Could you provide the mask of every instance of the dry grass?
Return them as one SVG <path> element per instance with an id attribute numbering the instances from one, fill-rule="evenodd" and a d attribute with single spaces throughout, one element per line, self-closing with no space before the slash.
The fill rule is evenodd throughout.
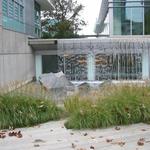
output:
<path id="1" fill-rule="evenodd" d="M 107 127 L 115 125 L 122 125 L 143 122 L 148 123 L 150 120 L 150 87 L 148 86 L 136 85 L 130 85 L 126 84 L 124 85 L 113 85 L 102 88 L 99 90 L 95 91 L 93 95 L 91 94 L 88 95 L 83 98 L 82 96 L 77 95 L 73 97 L 68 98 L 64 104 L 66 109 L 70 115 L 70 117 L 66 123 L 66 127 L 71 128 L 79 129 L 84 128 L 96 128 Z"/>
<path id="2" fill-rule="evenodd" d="M 56 106 L 56 104 L 49 100 L 46 100 L 41 98 L 37 98 L 25 95 L 19 95 L 8 93 L 10 94 L 4 94 L 0 95 L 0 129 L 8 128 L 11 127 L 15 128 L 17 127 L 21 127 L 35 125 L 39 123 L 42 123 L 47 121 L 59 119 L 62 113 L 62 110 Z"/>
<path id="3" fill-rule="evenodd" d="M 120 125 L 136 123 L 142 122 L 149 123 L 150 121 L 150 85 L 148 81 L 146 84 L 119 84 L 103 86 L 96 90 L 91 90 L 86 93 L 82 94 L 81 92 L 72 96 L 66 98 L 66 100 L 64 103 L 65 110 L 61 111 L 61 113 L 69 118 L 66 123 L 66 127 L 69 128 L 81 129 L 82 128 L 98 128 L 107 127 L 115 125 Z M 0 94 L 3 103 L 5 103 L 4 98 L 8 104 L 9 111 L 13 114 L 12 110 L 13 111 L 17 111 L 12 109 L 11 105 L 17 105 L 21 103 L 21 101 L 26 102 L 26 99 L 30 99 L 33 103 L 33 113 L 37 112 L 39 105 L 41 105 L 40 100 L 46 101 L 45 105 L 49 105 L 48 99 L 52 105 L 55 109 L 56 114 L 60 112 L 57 106 L 51 101 L 56 101 L 53 98 L 52 93 L 39 84 L 30 82 L 32 83 L 27 84 L 12 91 L 7 91 L 12 97 L 4 96 L 5 90 L 4 93 Z M 11 114 L 8 113 L 6 109 L 2 107 L 8 105 L 1 105 L 1 112 L 4 111 L 3 116 L 4 115 L 6 110 L 8 116 L 1 117 L 3 124 L 1 127 L 7 127 L 10 120 L 12 121 L 10 118 Z M 42 111 L 42 117 L 47 119 L 42 119 L 39 121 L 39 117 L 38 115 L 34 122 L 35 123 L 41 122 L 45 120 L 49 120 L 47 115 L 46 117 Z M 21 121 L 20 125 L 23 126 L 30 125 L 30 122 L 23 120 L 18 120 L 16 127 Z M 20 108 L 28 112 L 29 111 L 27 107 L 30 106 L 25 104 Z M 53 107 L 49 107 L 47 111 L 53 115 Z M 62 98 L 62 95 L 57 95 L 57 98 Z M 10 99 L 13 103 L 9 104 Z M 58 94 L 56 90 L 54 94 Z M 27 116 L 25 112 L 23 116 Z M 57 118 L 57 116 L 53 118 Z M 13 88 L 8 88 L 11 89 Z"/>

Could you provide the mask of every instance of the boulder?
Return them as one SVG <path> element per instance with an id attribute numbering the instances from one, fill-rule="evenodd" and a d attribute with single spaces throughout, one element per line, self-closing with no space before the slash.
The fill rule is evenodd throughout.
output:
<path id="1" fill-rule="evenodd" d="M 86 82 L 83 83 L 78 86 L 79 93 L 80 92 L 85 92 L 85 93 L 89 91 L 90 91 L 90 84 Z"/>
<path id="2" fill-rule="evenodd" d="M 59 89 L 64 88 L 62 89 L 72 90 L 74 89 L 74 85 L 68 80 L 63 72 L 60 72 L 56 73 L 52 73 L 44 74 L 40 76 L 39 80 L 42 85 L 49 90 L 52 89 Z"/>

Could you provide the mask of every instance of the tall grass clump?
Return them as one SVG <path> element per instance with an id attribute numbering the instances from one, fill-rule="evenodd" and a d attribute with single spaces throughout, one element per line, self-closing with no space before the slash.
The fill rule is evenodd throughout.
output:
<path id="1" fill-rule="evenodd" d="M 30 126 L 35 125 L 39 123 L 42 123 L 47 121 L 59 119 L 61 114 L 62 110 L 56 106 L 56 104 L 51 101 L 43 99 L 33 97 L 29 96 L 13 94 L 1 94 L 0 97 L 0 129 L 8 128 L 13 127 L 13 128 L 20 127 Z"/>
<path id="2" fill-rule="evenodd" d="M 81 97 L 77 96 L 75 100 L 71 99 L 67 100 L 65 106 L 67 111 L 71 114 L 69 119 L 68 120 L 65 124 L 67 128 L 73 128 L 77 129 L 88 128 L 101 128 L 108 127 L 116 125 L 124 125 L 142 122 L 148 123 L 150 120 L 150 88 L 145 86 L 122 85 L 120 86 L 114 86 L 108 87 L 104 90 L 106 91 L 100 90 L 97 94 L 97 100 L 93 102 L 91 97 L 90 102 L 89 101 L 89 96 L 87 96 L 88 102 L 88 104 L 85 99 L 85 97 L 83 101 Z M 99 94 L 100 92 L 104 92 L 104 95 L 103 93 Z"/>
<path id="3" fill-rule="evenodd" d="M 79 95 L 75 95 L 68 97 L 64 102 L 64 106 L 66 110 L 69 114 L 75 113 L 76 111 L 81 109 L 85 107 L 87 108 L 88 107 L 92 105 L 93 103 L 91 100 L 86 97 L 82 97 L 82 101 L 81 98 L 81 96 Z"/>

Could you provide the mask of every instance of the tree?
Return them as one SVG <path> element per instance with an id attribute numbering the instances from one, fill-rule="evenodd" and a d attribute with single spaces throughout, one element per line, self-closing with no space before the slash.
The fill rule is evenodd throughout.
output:
<path id="1" fill-rule="evenodd" d="M 82 4 L 78 4 L 76 0 L 55 0 L 53 6 L 54 4 L 54 9 L 50 11 L 47 11 L 43 12 L 43 18 L 42 22 L 43 38 L 69 38 L 78 37 L 78 32 L 83 29 L 81 28 L 86 25 L 85 21 L 81 18 L 80 14 L 84 7 Z"/>

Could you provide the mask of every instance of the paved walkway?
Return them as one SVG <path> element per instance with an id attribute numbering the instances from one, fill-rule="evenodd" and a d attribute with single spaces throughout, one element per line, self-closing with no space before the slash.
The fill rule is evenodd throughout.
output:
<path id="1" fill-rule="evenodd" d="M 107 129 L 91 130 L 78 131 L 68 130 L 64 127 L 64 121 L 59 121 L 55 122 L 51 122 L 30 128 L 25 128 L 17 129 L 14 131 L 19 131 L 20 130 L 23 136 L 22 138 L 18 138 L 14 136 L 12 137 L 8 136 L 8 132 L 6 132 L 6 136 L 4 139 L 0 139 L 0 150 L 150 150 L 150 125 L 143 124 L 139 124 L 122 127 L 112 128 Z"/>

